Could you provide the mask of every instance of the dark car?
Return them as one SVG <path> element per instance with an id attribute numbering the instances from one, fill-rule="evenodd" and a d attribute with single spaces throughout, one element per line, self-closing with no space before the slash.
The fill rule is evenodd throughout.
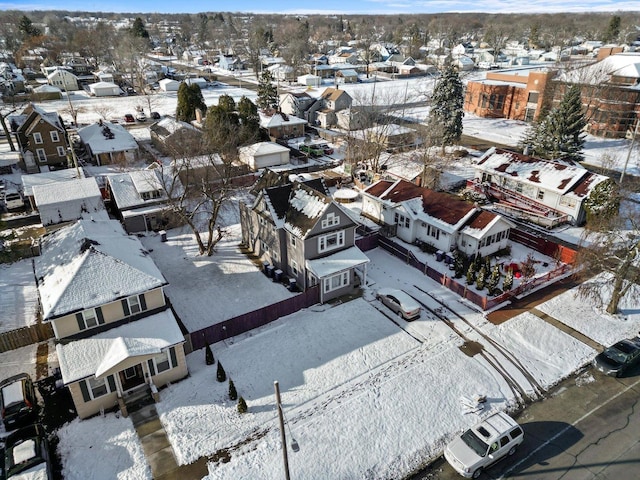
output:
<path id="1" fill-rule="evenodd" d="M 125 113 L 124 118 L 125 123 L 135 123 L 135 119 L 133 115 L 131 114 L 126 114 Z"/>
<path id="2" fill-rule="evenodd" d="M 593 363 L 595 368 L 606 375 L 618 377 L 630 368 L 636 365 L 640 362 L 640 338 L 622 340 L 607 348 L 601 353 L 594 358 Z"/>
<path id="3" fill-rule="evenodd" d="M 0 403 L 2 419 L 6 429 L 11 430 L 34 420 L 37 415 L 37 400 L 33 383 L 30 376 L 26 373 L 22 373 L 11 377 L 1 382 L 0 383 Z"/>
<path id="4" fill-rule="evenodd" d="M 49 452 L 49 444 L 43 427 L 39 424 L 33 424 L 22 428 L 12 433 L 6 438 L 5 445 L 4 460 L 5 464 L 4 471 L 7 480 L 18 477 L 22 478 L 53 479 L 52 469 Z"/>
<path id="5" fill-rule="evenodd" d="M 159 113 L 155 111 L 153 112 L 151 112 L 151 118 L 155 120 L 159 120 L 161 117 Z"/>
<path id="6" fill-rule="evenodd" d="M 325 155 L 330 155 L 334 153 L 334 149 L 328 145 L 324 144 L 323 143 L 320 147 Z"/>

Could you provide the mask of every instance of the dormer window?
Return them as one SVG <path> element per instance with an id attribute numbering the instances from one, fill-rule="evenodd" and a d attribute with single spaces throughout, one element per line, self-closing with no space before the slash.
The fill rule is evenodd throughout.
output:
<path id="1" fill-rule="evenodd" d="M 322 228 L 324 229 L 339 225 L 340 221 L 340 217 L 333 212 L 329 212 L 323 219 L 321 223 Z"/>

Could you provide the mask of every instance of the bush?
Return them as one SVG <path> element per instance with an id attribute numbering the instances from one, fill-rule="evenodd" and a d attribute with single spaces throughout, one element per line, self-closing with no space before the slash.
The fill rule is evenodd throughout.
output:
<path id="1" fill-rule="evenodd" d="M 513 271 L 512 269 L 508 269 L 505 275 L 505 277 L 503 281 L 503 291 L 510 291 L 513 285 L 513 277 L 514 279 Z"/>
<path id="2" fill-rule="evenodd" d="M 246 403 L 246 402 L 242 396 L 240 396 L 238 400 L 237 407 L 237 411 L 241 414 L 243 414 L 247 412 L 248 411 L 248 407 Z"/>
<path id="3" fill-rule="evenodd" d="M 219 362 L 218 361 L 217 376 L 217 381 L 220 382 L 224 382 L 226 379 L 226 373 L 221 363 Z"/>
<path id="4" fill-rule="evenodd" d="M 482 266 L 479 271 L 476 280 L 476 286 L 477 290 L 481 290 L 484 289 L 486 282 L 486 271 L 484 266 Z"/>
<path id="5" fill-rule="evenodd" d="M 209 344 L 207 343 L 205 347 L 205 355 L 206 365 L 211 365 L 215 364 L 215 359 Z"/>
<path id="6" fill-rule="evenodd" d="M 238 397 L 236 389 L 234 384 L 232 380 L 230 378 L 229 380 L 229 391 L 228 389 L 229 394 L 229 398 L 232 400 L 236 400 Z"/>

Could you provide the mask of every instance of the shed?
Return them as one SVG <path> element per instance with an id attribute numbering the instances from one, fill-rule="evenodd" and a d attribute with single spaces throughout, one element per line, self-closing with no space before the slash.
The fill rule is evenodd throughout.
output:
<path id="1" fill-rule="evenodd" d="M 306 74 L 308 75 L 303 75 L 298 77 L 297 79 L 297 83 L 301 84 L 306 86 L 317 87 L 321 86 L 322 82 L 322 78 L 316 75 Z"/>
<path id="2" fill-rule="evenodd" d="M 261 142 L 255 144 L 240 148 L 239 153 L 239 158 L 241 162 L 247 164 L 253 170 L 274 166 L 288 164 L 290 156 L 290 149 L 275 142 Z"/>
<path id="3" fill-rule="evenodd" d="M 198 85 L 201 89 L 206 87 L 207 85 L 207 81 L 203 78 L 200 77 L 196 78 L 188 78 L 183 81 L 188 85 Z"/>
<path id="4" fill-rule="evenodd" d="M 172 91 L 177 91 L 179 88 L 180 82 L 179 82 L 175 80 L 166 78 L 159 81 L 160 90 L 167 92 Z"/>
<path id="5" fill-rule="evenodd" d="M 90 94 L 97 97 L 114 96 L 120 96 L 123 92 L 120 87 L 116 84 L 111 82 L 107 82 L 101 81 L 89 85 Z"/>

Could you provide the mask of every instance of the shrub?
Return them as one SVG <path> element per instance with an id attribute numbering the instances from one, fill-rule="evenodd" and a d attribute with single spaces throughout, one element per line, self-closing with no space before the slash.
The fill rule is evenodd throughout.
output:
<path id="1" fill-rule="evenodd" d="M 229 394 L 229 398 L 232 400 L 236 400 L 238 397 L 236 389 L 234 384 L 232 380 L 230 378 L 229 380 L 229 391 L 228 389 Z"/>
<path id="2" fill-rule="evenodd" d="M 500 272 L 499 267 L 498 265 L 494 265 L 494 266 L 491 270 L 491 274 L 488 283 L 488 289 L 490 294 L 494 295 L 500 280 Z"/>
<path id="3" fill-rule="evenodd" d="M 215 364 L 215 359 L 209 344 L 207 343 L 205 347 L 205 355 L 206 365 L 211 365 Z"/>
<path id="4" fill-rule="evenodd" d="M 226 379 L 226 373 L 221 363 L 219 362 L 218 361 L 217 376 L 217 381 L 220 382 L 224 382 Z"/>
<path id="5" fill-rule="evenodd" d="M 247 412 L 248 411 L 248 407 L 246 403 L 246 402 L 242 396 L 240 396 L 238 400 L 237 407 L 237 411 L 241 414 L 243 414 Z"/>
<path id="6" fill-rule="evenodd" d="M 486 271 L 484 266 L 482 266 L 479 271 L 476 280 L 476 287 L 479 291 L 480 290 L 484 289 L 486 281 Z"/>
<path id="7" fill-rule="evenodd" d="M 471 285 L 475 280 L 475 275 L 474 264 L 472 261 L 467 269 L 466 278 L 467 285 Z"/>
<path id="8" fill-rule="evenodd" d="M 505 275 L 505 277 L 503 281 L 503 291 L 510 291 L 513 285 L 513 277 L 514 277 L 512 269 L 508 269 Z"/>

